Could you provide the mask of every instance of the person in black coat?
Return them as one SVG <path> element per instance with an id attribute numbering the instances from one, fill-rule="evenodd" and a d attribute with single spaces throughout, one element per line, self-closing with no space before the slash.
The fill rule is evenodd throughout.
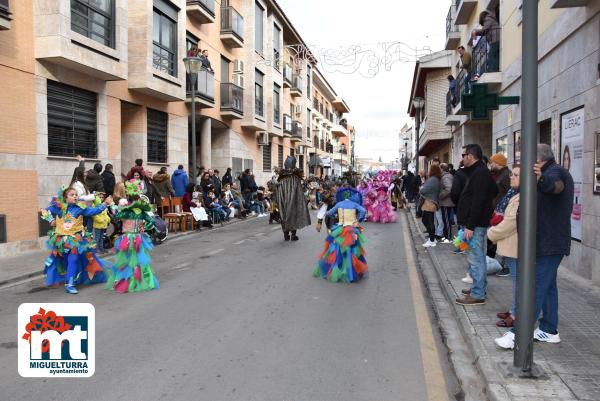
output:
<path id="1" fill-rule="evenodd" d="M 225 186 L 225 184 L 232 184 L 233 182 L 233 178 L 231 173 L 232 169 L 231 168 L 227 168 L 227 170 L 221 180 L 223 186 Z"/>
<path id="2" fill-rule="evenodd" d="M 467 175 L 464 169 L 463 164 L 461 160 L 458 171 L 457 169 L 454 174 L 454 178 L 451 189 L 451 193 L 450 195 L 453 203 L 457 206 L 461 194 L 467 181 Z"/>
<path id="3" fill-rule="evenodd" d="M 104 191 L 107 195 L 111 195 L 114 193 L 114 189 L 116 184 L 116 180 L 113 172 L 113 168 L 112 164 L 106 164 L 104 168 L 104 170 L 101 175 L 104 186 Z"/>

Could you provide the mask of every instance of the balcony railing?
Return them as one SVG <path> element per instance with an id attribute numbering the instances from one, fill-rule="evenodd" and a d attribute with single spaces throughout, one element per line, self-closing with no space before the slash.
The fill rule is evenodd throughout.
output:
<path id="1" fill-rule="evenodd" d="M 231 33 L 237 37 L 243 43 L 244 20 L 240 13 L 231 6 L 221 7 L 221 33 Z"/>
<path id="2" fill-rule="evenodd" d="M 286 114 L 284 114 L 283 117 L 283 130 L 285 133 L 292 134 L 292 119 L 290 115 Z"/>
<path id="3" fill-rule="evenodd" d="M 447 15 L 446 24 L 446 32 L 447 38 L 451 31 L 452 32 L 457 32 L 459 31 L 458 26 L 455 25 L 452 16 L 452 7 L 450 7 Z"/>
<path id="4" fill-rule="evenodd" d="M 292 69 L 290 65 L 286 63 L 287 64 L 284 64 L 283 72 L 283 76 L 284 80 L 291 84 L 292 82 Z"/>
<path id="5" fill-rule="evenodd" d="M 214 73 L 207 70 L 201 70 L 197 75 L 195 91 L 196 96 L 199 96 L 208 100 L 214 101 L 215 83 L 214 77 Z M 188 96 L 192 95 L 191 94 L 191 83 L 188 77 L 186 87 Z"/>
<path id="6" fill-rule="evenodd" d="M 229 110 L 237 112 L 243 115 L 243 88 L 236 85 L 232 83 L 221 83 L 221 110 Z"/>
<path id="7" fill-rule="evenodd" d="M 499 63 L 501 28 L 488 30 L 477 42 L 473 49 L 472 59 L 471 80 L 476 80 L 487 72 L 500 72 L 500 67 Z"/>
<path id="8" fill-rule="evenodd" d="M 303 81 L 301 76 L 297 75 L 293 77 L 292 84 L 292 89 L 298 92 L 302 93 L 302 89 Z"/>
<path id="9" fill-rule="evenodd" d="M 300 138 L 304 137 L 303 136 L 303 134 L 302 123 L 296 120 L 295 120 L 293 121 L 292 122 L 292 127 L 291 132 L 293 137 Z"/>
<path id="10" fill-rule="evenodd" d="M 461 0 L 456 0 L 456 4 L 455 6 L 457 10 L 460 6 Z"/>
<path id="11" fill-rule="evenodd" d="M 211 15 L 212 15 L 213 18 L 215 15 L 215 1 L 213 0 L 187 0 L 186 3 L 188 5 L 198 5 Z"/>
<path id="12" fill-rule="evenodd" d="M 461 69 L 456 79 L 457 83 L 457 96 L 458 100 L 456 101 L 460 102 L 461 96 L 464 92 L 468 93 L 468 91 L 466 79 L 467 75 L 466 71 Z"/>

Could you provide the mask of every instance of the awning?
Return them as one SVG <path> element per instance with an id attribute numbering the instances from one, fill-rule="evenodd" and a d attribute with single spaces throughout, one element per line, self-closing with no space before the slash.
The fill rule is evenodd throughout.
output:
<path id="1" fill-rule="evenodd" d="M 321 159 L 323 164 L 322 165 L 323 167 L 327 167 L 327 168 L 331 167 L 331 158 L 329 157 L 325 157 Z"/>
<path id="2" fill-rule="evenodd" d="M 323 166 L 323 160 L 316 154 L 311 154 L 309 160 L 309 166 L 313 167 L 316 166 Z"/>

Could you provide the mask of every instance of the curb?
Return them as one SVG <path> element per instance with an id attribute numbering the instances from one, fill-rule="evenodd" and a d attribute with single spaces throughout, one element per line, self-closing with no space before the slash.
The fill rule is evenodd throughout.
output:
<path id="1" fill-rule="evenodd" d="M 444 300 L 437 300 L 432 296 L 433 305 L 437 313 L 446 343 L 455 372 L 465 394 L 465 400 L 481 400 L 481 396 L 487 396 L 490 401 L 510 401 L 511 399 L 505 387 L 505 383 L 499 372 L 499 367 L 495 366 L 481 340 L 476 334 L 464 307 L 457 306 L 454 301 L 458 294 L 454 290 L 451 283 L 434 252 L 423 252 L 428 254 L 432 266 Z M 408 219 L 413 239 L 418 238 L 426 239 L 424 235 L 418 230 L 418 222 L 411 207 L 407 212 L 412 217 Z M 422 270 L 423 278 L 427 285 L 427 289 L 431 294 L 430 287 L 436 283 Z M 483 389 L 477 387 L 477 383 L 473 383 L 473 370 L 483 382 Z M 462 338 L 449 338 L 451 333 L 455 333 L 458 328 Z M 423 261 L 423 255 L 416 251 L 418 260 Z M 463 366 L 466 361 L 475 369 L 470 369 Z M 453 316 L 444 316 L 443 312 L 449 313 Z M 461 349 L 464 344 L 468 350 Z"/>
<path id="2" fill-rule="evenodd" d="M 235 225 L 254 220 L 257 217 L 248 217 L 242 220 L 237 219 L 236 221 L 225 223 L 222 227 L 220 224 L 214 225 L 212 229 L 193 230 L 171 234 L 168 237 L 166 243 L 185 238 L 197 234 L 201 234 L 207 231 L 212 232 L 230 226 Z M 10 284 L 38 277 L 44 275 L 43 269 L 36 269 L 35 271 L 4 279 L 0 279 L 0 288 Z M 113 256 L 115 254 L 111 254 L 107 255 L 104 255 L 98 258 L 103 259 Z M 28 255 L 24 254 L 22 255 L 26 257 Z"/>

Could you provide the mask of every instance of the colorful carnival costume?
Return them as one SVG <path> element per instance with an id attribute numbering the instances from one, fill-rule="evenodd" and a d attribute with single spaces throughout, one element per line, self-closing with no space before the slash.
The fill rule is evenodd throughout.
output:
<path id="1" fill-rule="evenodd" d="M 151 239 L 146 232 L 154 227 L 151 204 L 137 199 L 135 202 L 120 209 L 116 217 L 122 220 L 122 233 L 115 242 L 115 262 L 109 272 L 109 278 L 106 287 L 120 293 L 146 291 L 159 288 L 159 284 L 151 265 L 151 259 L 149 253 L 153 248 Z M 137 190 L 127 183 L 128 195 L 137 194 Z"/>
<path id="2" fill-rule="evenodd" d="M 368 269 L 365 257 L 365 253 L 362 245 L 364 241 L 362 234 L 363 228 L 358 226 L 358 222 L 364 220 L 367 211 L 361 206 L 362 198 L 359 192 L 352 188 L 343 188 L 337 191 L 336 197 L 337 203 L 326 215 L 337 218 L 337 223 L 333 225 L 332 229 L 325 242 L 325 247 L 313 272 L 314 277 L 321 277 L 332 282 L 354 282 L 362 278 Z"/>
<path id="3" fill-rule="evenodd" d="M 102 213 L 107 207 L 103 204 L 97 207 L 89 207 L 83 202 L 68 204 L 63 197 L 63 190 L 53 199 L 51 205 L 46 209 L 42 211 L 42 218 L 56 224 L 48 233 L 49 238 L 47 244 L 51 254 L 46 258 L 44 271 L 47 285 L 65 284 L 65 289 L 68 293 L 77 294 L 75 285 L 105 282 L 106 277 L 103 271 L 105 262 L 96 257 L 96 244 L 91 233 L 86 231 L 83 222 L 83 217 L 90 217 Z"/>
<path id="4" fill-rule="evenodd" d="M 367 210 L 367 220 L 372 222 L 383 223 L 388 223 L 395 222 L 397 219 L 388 191 L 394 177 L 394 171 L 390 170 L 378 172 L 373 181 L 367 185 L 367 192 L 365 198 L 365 207 Z"/>

